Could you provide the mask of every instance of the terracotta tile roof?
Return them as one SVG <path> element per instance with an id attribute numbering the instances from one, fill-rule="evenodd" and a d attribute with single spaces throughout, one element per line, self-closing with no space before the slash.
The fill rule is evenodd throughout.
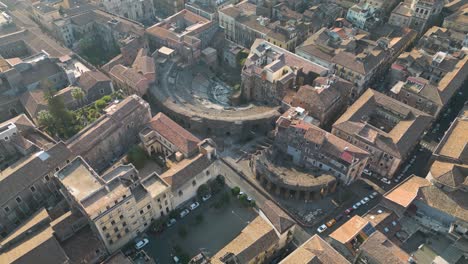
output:
<path id="1" fill-rule="evenodd" d="M 363 242 L 359 248 L 360 251 L 359 256 L 363 255 L 367 258 L 372 259 L 371 263 L 381 263 L 404 264 L 409 263 L 410 255 L 404 251 L 387 238 L 385 235 L 378 231 L 377 231 L 372 234 Z"/>
<path id="2" fill-rule="evenodd" d="M 64 251 L 54 236 L 52 228 L 48 225 L 40 227 L 40 222 L 47 221 L 48 215 L 46 210 L 42 208 L 41 210 L 30 219 L 14 233 L 2 241 L 2 253 L 0 253 L 0 263 L 64 263 L 62 264 L 68 263 L 68 258 Z M 13 239 L 20 239 L 20 243 L 17 243 L 7 247 L 7 242 L 12 242 Z M 26 232 L 35 226 L 37 230 L 30 233 Z"/>
<path id="3" fill-rule="evenodd" d="M 199 154 L 192 158 L 187 158 L 177 163 L 173 164 L 169 170 L 168 170 L 159 176 L 170 185 L 173 191 L 177 190 L 192 179 L 197 175 L 201 173 L 210 166 L 213 162 L 213 160 L 208 159 L 207 155 Z"/>
<path id="4" fill-rule="evenodd" d="M 332 246 L 322 239 L 319 235 L 316 234 L 313 236 L 298 248 L 280 262 L 280 264 L 309 264 L 313 263 L 334 264 L 349 264 L 350 262 L 344 258 L 341 254 L 336 251 Z"/>
<path id="5" fill-rule="evenodd" d="M 93 71 L 89 71 L 82 73 L 78 81 L 78 86 L 82 88 L 85 92 L 87 92 L 99 83 L 102 82 L 110 82 L 110 79 L 106 75 L 99 71 L 95 70 Z"/>
<path id="6" fill-rule="evenodd" d="M 33 183 L 51 172 L 55 172 L 55 169 L 68 160 L 71 160 L 73 156 L 71 152 L 63 142 L 59 142 L 48 150 L 35 153 L 0 172 L 0 193 L 3 193 L 0 197 L 0 204 L 4 204 Z"/>
<path id="7" fill-rule="evenodd" d="M 419 138 L 432 121 L 432 117 L 427 114 L 371 89 L 369 89 L 360 97 L 359 97 L 335 123 L 333 127 L 349 134 L 364 138 L 369 142 L 375 145 L 380 149 L 397 157 L 404 157 L 409 151 L 413 143 L 419 139 Z M 400 121 L 387 132 L 374 127 L 369 124 L 364 120 L 372 115 L 378 109 L 397 113 L 400 117 Z"/>
<path id="8" fill-rule="evenodd" d="M 268 200 L 262 205 L 260 209 L 265 215 L 273 225 L 277 231 L 281 234 L 290 229 L 295 223 L 295 221 L 291 218 L 280 208 L 275 204 L 272 201 Z"/>
<path id="9" fill-rule="evenodd" d="M 152 129 L 158 133 L 172 144 L 181 152 L 186 155 L 190 155 L 192 153 L 198 148 L 197 145 L 200 141 L 199 139 L 161 112 L 152 118 L 148 126 Z"/>
<path id="10" fill-rule="evenodd" d="M 456 188 L 460 187 L 464 185 L 468 187 L 468 165 L 462 165 L 435 160 L 430 169 L 430 173 L 433 178 L 439 183 L 447 186 L 452 188 Z"/>
<path id="11" fill-rule="evenodd" d="M 140 49 L 134 62 L 132 66 L 137 72 L 141 72 L 143 74 L 154 73 L 156 72 L 155 68 L 155 64 L 152 57 L 151 57 L 147 55 L 147 51 L 144 49 Z"/>
<path id="12" fill-rule="evenodd" d="M 468 222 L 468 201 L 466 192 L 460 190 L 449 193 L 442 190 L 434 185 L 424 186 L 420 188 L 416 199 L 420 202 L 426 203 L 427 205 L 447 214 L 447 215 L 455 217 L 463 221 Z"/>
<path id="13" fill-rule="evenodd" d="M 211 264 L 220 264 L 224 263 L 221 259 L 225 256 L 230 253 L 237 257 L 238 263 L 249 263 L 257 256 L 269 249 L 277 243 L 279 239 L 273 227 L 258 215 L 254 220 L 249 223 L 241 232 L 241 233 L 228 244 L 214 255 L 211 259 Z"/>
<path id="14" fill-rule="evenodd" d="M 39 112 L 43 110 L 47 110 L 48 108 L 47 100 L 44 98 L 45 94 L 44 94 L 43 90 L 39 89 L 31 91 L 24 92 L 26 93 L 22 94 L 20 100 L 28 114 L 33 118 L 36 118 Z"/>
<path id="15" fill-rule="evenodd" d="M 435 154 L 452 158 L 468 164 L 468 118 L 457 118 L 450 127 L 442 139 L 438 146 L 434 152 Z"/>
<path id="16" fill-rule="evenodd" d="M 355 238 L 359 232 L 363 230 L 365 226 L 369 224 L 369 221 L 368 221 L 361 217 L 357 215 L 355 215 L 332 233 L 331 232 L 330 237 L 343 244 L 344 244 L 348 243 L 351 239 Z"/>
<path id="17" fill-rule="evenodd" d="M 413 175 L 402 182 L 384 195 L 384 198 L 394 203 L 406 208 L 413 202 L 417 195 L 419 188 L 430 185 L 430 182 L 424 178 L 420 177 Z"/>

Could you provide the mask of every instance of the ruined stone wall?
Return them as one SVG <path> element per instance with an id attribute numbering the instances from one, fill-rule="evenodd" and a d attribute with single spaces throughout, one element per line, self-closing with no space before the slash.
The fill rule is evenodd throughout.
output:
<path id="1" fill-rule="evenodd" d="M 147 94 L 152 106 L 164 113 L 176 122 L 188 130 L 200 137 L 220 138 L 229 136 L 235 140 L 244 140 L 248 139 L 256 134 L 265 134 L 274 129 L 274 125 L 276 120 L 280 115 L 276 108 L 272 108 L 266 112 L 259 111 L 258 113 L 254 113 L 250 112 L 244 116 L 240 115 L 234 116 L 230 116 L 227 112 L 200 114 L 193 112 L 181 105 L 178 105 L 168 100 L 162 102 L 156 99 L 152 94 Z"/>

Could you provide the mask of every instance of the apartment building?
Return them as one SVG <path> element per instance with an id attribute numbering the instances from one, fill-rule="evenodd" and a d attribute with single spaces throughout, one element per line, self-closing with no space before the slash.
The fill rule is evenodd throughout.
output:
<path id="1" fill-rule="evenodd" d="M 123 1 L 119 0 L 109 0 L 111 1 L 103 0 L 92 0 L 98 6 L 102 6 L 107 12 L 139 22 L 149 22 L 154 20 L 154 11 L 155 13 L 153 2 L 149 0 L 138 1 L 138 2 L 127 0 Z"/>
<path id="2" fill-rule="evenodd" d="M 259 38 L 264 39 L 280 47 L 290 51 L 293 51 L 298 44 L 299 34 L 308 32 L 300 20 L 291 20 L 287 22 L 275 21 L 271 21 L 269 17 L 258 15 L 256 15 L 256 6 L 248 1 L 243 1 L 235 5 L 229 5 L 219 10 L 219 26 L 224 29 L 226 39 L 247 48 L 253 45 L 254 41 Z"/>
<path id="3" fill-rule="evenodd" d="M 335 123 L 332 129 L 332 133 L 337 136 L 370 153 L 368 165 L 370 170 L 384 177 L 392 178 L 400 166 L 406 159 L 412 150 L 418 143 L 426 129 L 428 129 L 433 120 L 431 116 L 421 111 L 411 107 L 385 95 L 371 89 L 368 89 L 362 96 L 357 99 Z"/>
<path id="4" fill-rule="evenodd" d="M 303 44 L 296 48 L 296 54 L 304 58 L 327 68 L 338 76 L 352 83 L 358 87 L 357 95 L 361 94 L 368 84 L 372 83 L 377 76 L 402 52 L 413 42 L 416 37 L 416 32 L 405 28 L 390 28 L 390 31 L 384 37 L 380 37 L 376 40 L 372 40 L 368 32 L 346 26 L 343 24 L 341 27 L 323 28 L 318 31 L 309 37 Z"/>
<path id="5" fill-rule="evenodd" d="M 318 77 L 314 80 L 312 85 L 304 85 L 300 87 L 296 94 L 293 95 L 289 103 L 293 107 L 298 107 L 302 108 L 313 118 L 318 121 L 316 125 L 324 128 L 330 125 L 342 114 L 347 107 L 354 99 L 352 95 L 356 93 L 356 88 L 349 82 L 336 76 L 330 76 L 328 77 Z"/>
<path id="6" fill-rule="evenodd" d="M 155 174 L 151 175 L 144 179 L 140 179 L 137 170 L 131 165 L 122 165 L 101 176 L 96 173 L 81 157 L 77 157 L 66 166 L 55 174 L 60 186 L 61 191 L 73 210 L 79 211 L 87 218 L 92 230 L 98 235 L 109 253 L 113 253 L 144 232 L 150 225 L 152 221 L 172 211 L 170 200 L 170 190 L 168 184 L 162 180 Z"/>
<path id="7" fill-rule="evenodd" d="M 241 73 L 242 80 L 241 89 L 241 95 L 244 100 L 263 102 L 270 104 L 279 104 L 287 94 L 295 91 L 299 87 L 303 85 L 312 84 L 314 79 L 320 76 L 324 76 L 329 72 L 326 68 L 313 62 L 307 60 L 278 46 L 276 46 L 262 39 L 257 39 L 252 46 Z"/>
<path id="8" fill-rule="evenodd" d="M 444 18 L 443 27 L 446 28 L 450 29 L 466 34 L 468 33 L 468 18 L 467 20 L 468 12 L 468 5 L 465 5 L 452 14 Z"/>
<path id="9" fill-rule="evenodd" d="M 417 30 L 420 34 L 424 33 L 427 28 L 433 25 L 435 19 L 441 12 L 445 1 L 437 0 L 413 0 L 411 1 L 406 1 L 399 3 L 397 7 L 393 10 L 391 14 L 388 22 L 389 24 L 404 27 L 408 26 L 412 29 Z"/>
<path id="10" fill-rule="evenodd" d="M 165 17 L 170 16 L 184 9 L 185 0 L 156 0 L 154 1 L 153 2 L 155 11 L 158 16 Z"/>
<path id="11" fill-rule="evenodd" d="M 40 208 L 52 206 L 61 199 L 56 184 L 53 180 L 53 174 L 62 168 L 72 160 L 74 156 L 63 142 L 59 142 L 50 147 L 43 150 L 39 149 L 18 160 L 5 169 L 1 171 L 0 189 L 2 193 L 0 201 L 0 235 L 4 237 L 10 232 L 21 224 Z M 8 130 L 2 133 L 9 133 L 16 128 L 9 126 Z M 30 142 L 24 141 L 24 143 L 31 144 Z"/>
<path id="12" fill-rule="evenodd" d="M 391 66 L 390 76 L 391 84 L 394 84 L 391 90 L 391 96 L 402 102 L 436 117 L 444 108 L 463 85 L 468 74 L 468 56 L 462 51 L 448 47 L 444 48 L 442 43 L 437 44 L 433 42 L 428 46 L 427 41 L 431 42 L 430 39 L 424 38 L 421 47 L 401 54 Z M 427 31 L 430 34 L 434 31 Z"/>
<path id="13" fill-rule="evenodd" d="M 373 5 L 370 5 L 365 2 L 356 4 L 349 8 L 345 18 L 356 27 L 365 30 L 369 30 L 375 28 L 381 22 L 379 18 L 380 10 L 376 9 Z"/>
<path id="14" fill-rule="evenodd" d="M 207 47 L 212 39 L 217 30 L 217 25 L 212 21 L 185 9 L 177 13 L 146 29 L 146 35 L 148 39 L 150 47 L 150 51 L 156 50 L 162 47 L 167 47 L 175 50 L 188 64 L 198 61 L 201 56 L 201 51 Z"/>
<path id="15" fill-rule="evenodd" d="M 321 170 L 326 171 L 347 185 L 359 178 L 367 163 L 369 156 L 368 152 L 350 143 L 307 122 L 307 119 L 300 119 L 296 113 L 287 112 L 278 119 L 275 134 L 274 146 L 276 150 L 292 159 L 294 164 L 301 167 L 315 168 Z"/>
<path id="16" fill-rule="evenodd" d="M 439 230 L 437 235 L 446 237 L 452 254 L 442 256 L 447 261 L 456 263 L 459 259 L 463 261 L 464 256 L 468 255 L 466 244 L 468 240 L 466 233 L 468 226 L 468 214 L 466 198 L 466 189 L 452 189 L 453 182 L 450 182 L 450 173 L 440 178 L 435 175 L 430 175 L 436 171 L 446 167 L 435 162 L 431 170 L 432 172 L 425 178 L 413 175 L 402 182 L 384 195 L 384 203 L 386 207 L 390 208 L 401 217 L 411 211 L 411 220 L 417 222 L 424 233 L 428 233 L 435 229 Z M 457 184 L 463 185 L 463 183 L 459 182 Z"/>

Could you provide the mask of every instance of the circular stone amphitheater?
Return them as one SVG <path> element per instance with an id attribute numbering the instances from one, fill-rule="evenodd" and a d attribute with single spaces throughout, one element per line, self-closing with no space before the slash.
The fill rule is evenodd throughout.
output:
<path id="1" fill-rule="evenodd" d="M 155 107 L 192 132 L 202 137 L 213 137 L 217 138 L 230 137 L 235 140 L 249 139 L 253 134 L 263 134 L 273 129 L 275 121 L 279 116 L 278 107 L 261 106 L 252 104 L 237 106 L 231 106 L 231 98 L 234 93 L 234 88 L 219 80 L 207 67 L 198 66 L 182 69 L 171 62 L 159 68 L 159 84 L 151 87 L 149 97 L 150 101 Z"/>
<path id="2" fill-rule="evenodd" d="M 310 201 L 319 200 L 331 193 L 335 192 L 338 182 L 335 177 L 320 169 L 303 171 L 284 159 L 284 155 L 277 153 L 276 154 L 270 149 L 251 156 L 251 167 L 257 181 L 259 181 L 265 189 L 267 189 L 270 193 L 286 199 L 293 199 Z"/>

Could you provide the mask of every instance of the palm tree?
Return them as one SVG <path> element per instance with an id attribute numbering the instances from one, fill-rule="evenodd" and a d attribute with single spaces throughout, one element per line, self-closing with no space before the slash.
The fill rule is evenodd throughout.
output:
<path id="1" fill-rule="evenodd" d="M 84 91 L 79 87 L 76 87 L 72 89 L 71 94 L 74 99 L 78 102 L 79 106 L 81 106 L 85 95 Z"/>

